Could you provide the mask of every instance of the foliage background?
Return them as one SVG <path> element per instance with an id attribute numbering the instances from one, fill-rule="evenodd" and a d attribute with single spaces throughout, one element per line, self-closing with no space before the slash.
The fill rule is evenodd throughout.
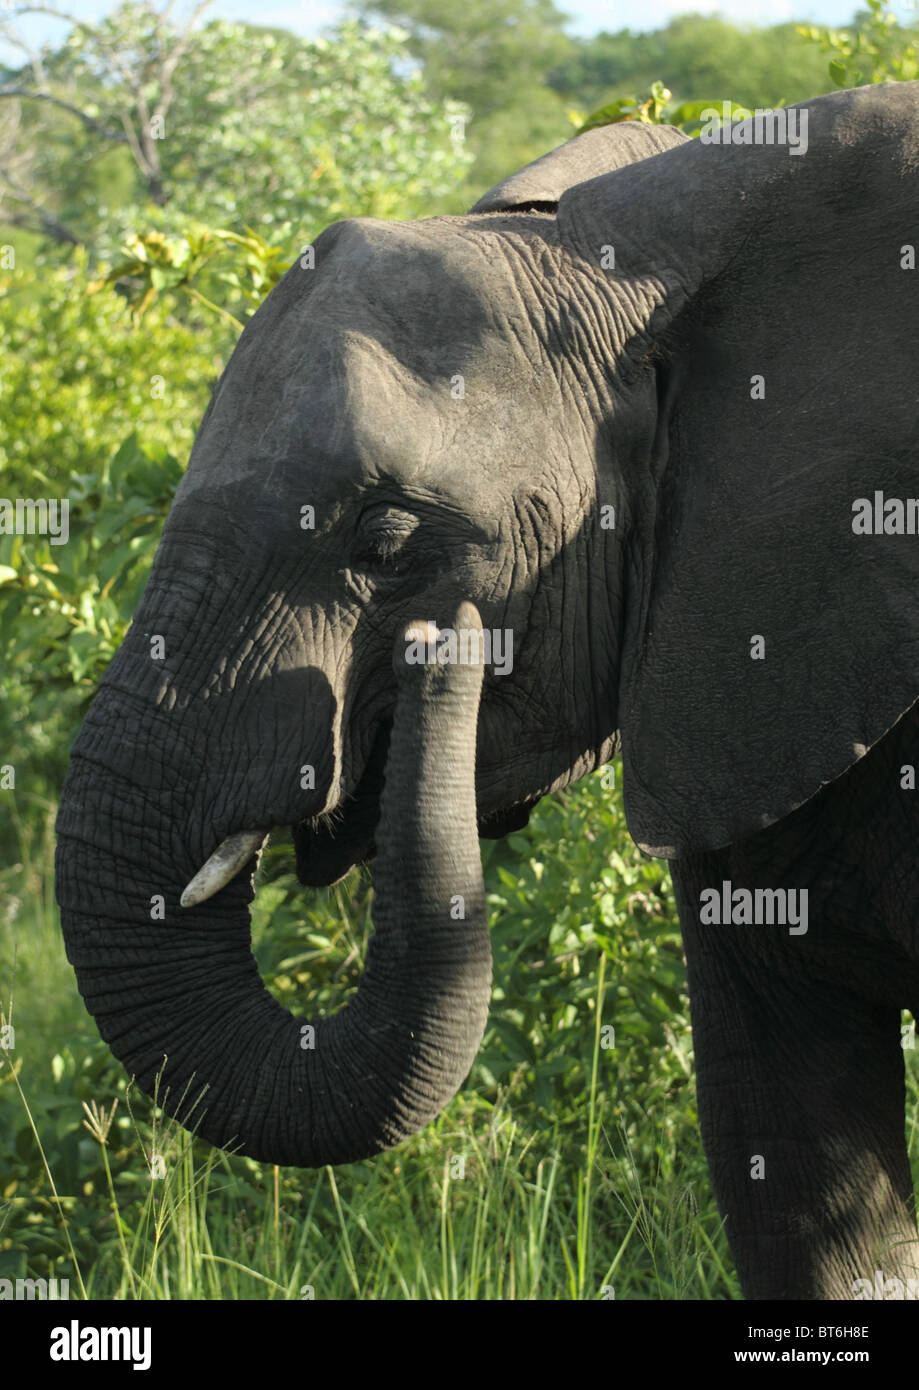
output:
<path id="1" fill-rule="evenodd" d="M 0 75 L 0 466 L 7 496 L 70 498 L 70 543 L 54 547 L 39 537 L 0 536 L 0 764 L 14 768 L 16 784 L 0 789 L 0 1011 L 16 1037 L 0 1059 L 0 1276 L 69 1276 L 72 1296 L 300 1298 L 307 1284 L 322 1298 L 606 1298 L 734 1298 L 738 1292 L 697 1137 L 684 966 L 667 865 L 641 857 L 628 838 L 612 768 L 539 805 L 526 830 L 483 848 L 495 951 L 495 998 L 487 1035 L 466 1088 L 433 1127 L 390 1156 L 334 1172 L 282 1171 L 199 1147 L 130 1087 L 84 1011 L 62 949 L 52 888 L 53 814 L 70 744 L 96 684 L 131 618 L 200 417 L 245 318 L 326 223 L 344 214 L 404 218 L 463 210 L 491 183 L 568 137 L 599 107 L 605 119 L 677 120 L 701 101 L 766 107 L 857 82 L 916 76 L 915 37 L 875 0 L 840 34 L 787 23 L 752 33 L 716 19 L 687 15 L 654 32 L 572 39 L 551 0 L 377 0 L 320 42 L 253 25 L 205 22 L 188 37 L 170 29 L 150 0 L 130 0 L 98 26 L 77 25 L 63 45 Z M 261 971 L 278 999 L 299 1009 L 335 1009 L 355 988 L 368 936 L 372 881 L 359 871 L 326 895 L 305 895 L 295 884 L 290 846 L 277 842 L 264 856 L 252 935 Z M 145 137 L 161 109 L 163 135 Z"/>

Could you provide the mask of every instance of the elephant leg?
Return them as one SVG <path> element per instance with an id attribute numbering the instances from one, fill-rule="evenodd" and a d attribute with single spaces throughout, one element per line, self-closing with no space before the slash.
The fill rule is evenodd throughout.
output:
<path id="1" fill-rule="evenodd" d="M 673 864 L 688 964 L 700 1123 L 714 1188 L 746 1299 L 831 1299 L 916 1297 L 919 1292 L 919 1246 L 904 1129 L 905 1088 L 898 1008 L 866 999 L 815 972 L 802 937 L 789 938 L 786 928 L 700 924 L 698 903 L 701 887 L 714 882 L 707 856 L 708 874 Z"/>

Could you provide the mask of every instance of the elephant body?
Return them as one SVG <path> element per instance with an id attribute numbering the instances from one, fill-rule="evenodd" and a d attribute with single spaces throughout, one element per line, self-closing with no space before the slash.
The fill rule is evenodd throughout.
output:
<path id="1" fill-rule="evenodd" d="M 590 131 L 505 180 L 466 215 L 402 223 L 344 220 L 317 238 L 314 264 L 297 263 L 248 323 L 204 417 L 137 615 L 76 740 L 58 821 L 57 889 L 69 958 L 102 1034 L 138 1081 L 205 1138 L 272 1162 L 313 1166 L 376 1154 L 429 1122 L 462 1084 L 484 1030 L 491 976 L 478 840 L 525 825 L 531 806 L 621 753 L 628 827 L 641 849 L 670 859 L 686 946 L 703 1136 L 716 1192 L 746 1297 L 852 1299 L 866 1281 L 919 1278 L 919 1257 L 905 1139 L 900 1009 L 919 1006 L 919 813 L 910 769 L 919 741 L 919 548 L 905 521 L 919 491 L 915 247 L 919 215 L 919 88 L 907 82 L 843 92 L 795 107 L 796 148 L 758 138 L 765 125 L 742 122 L 714 145 L 636 123 Z M 266 993 L 249 950 L 253 856 L 275 826 L 292 826 L 301 882 L 329 885 L 356 863 L 375 860 L 374 938 L 358 995 L 333 1019 L 295 1019 Z"/>

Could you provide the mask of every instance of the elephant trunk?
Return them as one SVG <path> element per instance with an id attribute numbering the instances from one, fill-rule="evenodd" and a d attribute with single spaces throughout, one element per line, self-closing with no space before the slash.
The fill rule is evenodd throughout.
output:
<path id="1" fill-rule="evenodd" d="M 85 1001 L 112 1050 L 148 1093 L 156 1092 L 163 1107 L 212 1143 L 270 1162 L 307 1167 L 355 1161 L 391 1147 L 428 1123 L 454 1095 L 468 1072 L 484 1033 L 490 992 L 491 958 L 476 824 L 475 743 L 483 665 L 406 666 L 403 643 L 397 643 L 398 692 L 382 799 L 374 877 L 373 935 L 358 994 L 327 1020 L 295 1017 L 278 1005 L 262 984 L 250 947 L 249 882 L 232 882 L 213 903 L 185 910 L 178 905 L 183 884 L 175 866 L 175 826 L 165 823 L 169 798 L 141 794 L 125 771 L 93 752 L 92 738 L 75 752 L 58 819 L 57 887 L 67 951 Z M 143 826 L 130 861 L 119 856 L 117 826 Z M 476 609 L 462 604 L 454 626 L 479 628 Z"/>

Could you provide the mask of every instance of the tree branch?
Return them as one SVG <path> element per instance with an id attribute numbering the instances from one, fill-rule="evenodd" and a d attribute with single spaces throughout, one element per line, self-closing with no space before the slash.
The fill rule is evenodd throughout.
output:
<path id="1" fill-rule="evenodd" d="M 22 214 L 3 214 L 0 206 L 0 214 L 7 223 L 31 231 L 41 231 L 62 243 L 74 245 L 82 245 L 82 240 L 51 213 L 32 198 L 5 167 L 0 164 L 0 177 L 6 181 L 16 199 L 24 204 L 33 213 L 39 224 L 37 227 L 24 218 Z"/>
<path id="2" fill-rule="evenodd" d="M 46 5 L 25 5 L 12 12 L 12 18 L 31 13 L 44 14 L 64 20 L 88 36 L 111 61 L 133 93 L 137 96 L 138 84 L 136 77 L 123 62 L 117 50 L 107 43 L 100 33 L 98 27 L 80 19 L 71 13 Z"/>
<path id="3" fill-rule="evenodd" d="M 4 42 L 12 46 L 20 49 L 26 54 L 32 70 L 34 82 L 40 85 L 44 83 L 45 76 L 40 53 L 32 48 L 25 39 L 10 28 L 7 22 L 0 20 L 0 32 L 2 32 Z"/>
<path id="4" fill-rule="evenodd" d="M 161 207 L 169 200 L 164 187 L 156 124 L 164 123 L 175 97 L 173 81 L 177 67 L 190 45 L 198 18 L 214 0 L 198 0 L 187 20 L 179 29 L 168 23 L 176 0 L 162 0 L 160 9 L 149 6 L 154 20 L 152 54 L 145 63 L 143 49 L 132 66 L 130 41 L 117 26 L 110 26 L 111 37 L 100 26 L 85 21 L 52 3 L 21 4 L 11 15 L 43 14 L 65 21 L 85 36 L 91 49 L 114 69 L 125 85 L 131 100 L 119 104 L 115 99 L 104 118 L 119 120 L 123 131 L 110 128 L 78 106 L 42 88 L 35 90 L 20 86 L 0 88 L 0 96 L 44 101 L 75 116 L 87 130 L 107 141 L 127 144 L 146 183 L 149 197 Z M 118 47 L 126 43 L 127 60 Z M 148 92 L 152 86 L 154 94 L 148 104 Z M 168 41 L 175 36 L 171 49 Z M 0 18 L 0 29 L 6 27 Z"/>
<path id="5" fill-rule="evenodd" d="M 16 98 L 28 100 L 45 101 L 76 116 L 85 127 L 103 138 L 121 143 L 125 143 L 125 135 L 121 132 L 106 127 L 78 107 L 63 99 L 46 92 L 20 88 L 0 88 L 0 98 Z"/>

